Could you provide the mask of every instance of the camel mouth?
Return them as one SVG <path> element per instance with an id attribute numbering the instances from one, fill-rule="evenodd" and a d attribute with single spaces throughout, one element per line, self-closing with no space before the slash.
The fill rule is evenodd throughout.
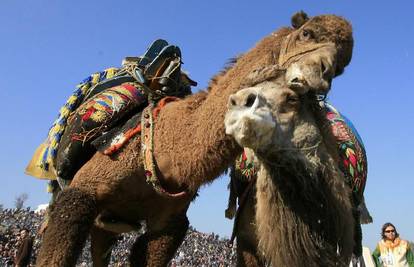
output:
<path id="1" fill-rule="evenodd" d="M 288 88 L 292 90 L 301 95 L 302 95 L 310 91 L 319 92 L 325 92 L 329 91 L 331 84 L 332 77 L 329 75 L 329 71 L 327 71 L 327 65 L 324 65 L 324 73 L 320 72 L 317 68 L 316 70 L 310 66 L 306 66 L 306 68 L 301 68 L 297 65 L 293 64 L 288 70 L 285 77 Z"/>
<path id="2" fill-rule="evenodd" d="M 298 89 L 302 90 L 306 90 L 310 87 L 309 86 L 306 80 L 298 78 L 299 77 L 295 77 L 288 82 L 288 87 L 291 89 L 298 90 Z"/>

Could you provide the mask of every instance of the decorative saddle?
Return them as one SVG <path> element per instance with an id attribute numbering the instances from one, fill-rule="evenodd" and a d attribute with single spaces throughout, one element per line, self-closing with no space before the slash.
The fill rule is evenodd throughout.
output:
<path id="1" fill-rule="evenodd" d="M 140 131 L 141 112 L 150 103 L 155 104 L 165 96 L 183 97 L 191 93 L 191 86 L 197 85 L 181 69 L 181 52 L 178 46 L 170 45 L 164 40 L 160 39 L 153 42 L 142 57 L 128 57 L 124 59 L 121 68 L 112 68 L 93 74 L 79 84 L 60 111 L 59 116 L 52 126 L 46 139 L 37 149 L 26 169 L 26 173 L 34 177 L 54 180 L 58 177 L 67 181 L 71 180 L 80 167 L 98 150 L 108 154 L 114 153 L 130 138 Z"/>

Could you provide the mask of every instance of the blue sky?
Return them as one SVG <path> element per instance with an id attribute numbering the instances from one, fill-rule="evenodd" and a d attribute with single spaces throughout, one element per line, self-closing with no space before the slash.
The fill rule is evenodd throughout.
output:
<path id="1" fill-rule="evenodd" d="M 372 249 L 378 239 L 381 225 L 388 221 L 393 221 L 403 238 L 414 240 L 414 195 L 413 167 L 414 163 L 413 121 L 414 47 L 414 34 L 412 18 L 413 1 L 321 1 L 238 1 L 213 0 L 209 1 L 114 1 L 2 0 L 0 10 L 0 97 L 2 104 L 0 119 L 1 152 L 0 157 L 0 176 L 2 180 L 0 191 L 0 203 L 11 208 L 16 196 L 24 192 L 29 194 L 28 205 L 33 206 L 48 202 L 49 196 L 45 191 L 46 182 L 24 175 L 23 171 L 36 147 L 43 141 L 60 108 L 74 89 L 76 84 L 91 73 L 113 66 L 119 66 L 125 56 L 141 55 L 154 39 L 163 38 L 180 47 L 183 55 L 184 67 L 199 84 L 196 90 L 205 88 L 210 78 L 221 69 L 229 58 L 247 50 L 263 37 L 281 26 L 289 26 L 292 13 L 302 9 L 312 16 L 325 13 L 337 14 L 345 17 L 353 23 L 355 41 L 353 59 L 343 75 L 334 81 L 329 100 L 343 113 L 351 119 L 363 138 L 368 153 L 369 169 L 366 191 L 366 200 L 375 222 L 363 227 L 365 244 Z M 228 194 L 226 189 L 228 178 L 222 177 L 200 191 L 200 196 L 192 205 L 189 212 L 190 221 L 198 230 L 230 236 L 232 223 L 223 217 Z"/>

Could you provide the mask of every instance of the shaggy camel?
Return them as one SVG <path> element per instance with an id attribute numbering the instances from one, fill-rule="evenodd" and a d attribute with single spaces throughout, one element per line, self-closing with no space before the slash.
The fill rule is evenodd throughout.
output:
<path id="1" fill-rule="evenodd" d="M 248 225 L 251 220 L 240 220 L 243 229 L 238 236 L 239 255 L 238 266 L 265 266 L 264 259 L 273 266 L 290 266 L 294 267 L 307 266 L 348 266 L 354 246 L 354 219 L 352 211 L 351 190 L 337 164 L 338 155 L 333 137 L 326 130 L 327 121 L 324 117 L 324 110 L 320 106 L 315 94 L 288 88 L 282 78 L 274 78 L 237 92 L 229 98 L 229 110 L 225 117 L 226 133 L 232 135 L 240 145 L 251 149 L 259 164 L 256 183 L 256 210 L 251 209 L 248 215 L 256 219 Z M 250 197 L 247 201 L 253 202 L 255 197 Z"/>
<path id="2" fill-rule="evenodd" d="M 231 169 L 230 175 L 231 179 L 229 184 L 230 188 L 229 205 L 226 211 L 226 217 L 230 219 L 235 218 L 232 239 L 237 237 L 237 252 L 239 265 L 243 265 L 249 259 L 254 261 L 247 266 L 254 266 L 258 264 L 264 266 L 265 260 L 260 255 L 257 250 L 258 245 L 255 224 L 256 190 L 257 173 L 260 165 L 260 162 L 252 149 L 245 148 L 242 156 L 237 160 L 235 165 Z M 329 131 L 334 135 L 335 143 L 335 147 L 343 147 L 346 141 L 346 150 L 341 149 L 337 150 L 343 160 L 339 160 L 338 165 L 341 171 L 345 173 L 344 178 L 352 189 L 352 195 L 353 213 L 355 226 L 354 231 L 354 242 L 353 255 L 357 258 L 362 255 L 362 233 L 361 224 L 372 223 L 372 218 L 365 204 L 363 193 L 364 185 L 366 181 L 367 158 L 363 145 L 358 138 L 354 129 L 344 126 L 341 121 L 338 128 L 337 116 L 332 122 L 332 112 L 328 108 L 329 112 L 325 115 L 330 123 L 326 123 L 325 130 Z M 348 164 L 351 164 L 352 157 L 356 168 L 350 170 Z M 324 107 L 327 103 L 320 102 Z M 349 144 L 350 141 L 357 143 Z"/>
<path id="3" fill-rule="evenodd" d="M 259 265 L 264 266 L 266 260 L 261 257 L 257 250 L 258 245 L 255 224 L 256 190 L 257 172 L 260 166 L 260 162 L 252 149 L 245 148 L 243 156 L 238 159 L 232 168 L 230 174 L 231 180 L 229 185 L 230 187 L 229 205 L 226 211 L 226 217 L 230 219 L 235 218 L 232 239 L 237 238 L 237 251 L 239 266 L 255 266 Z M 362 255 L 362 235 L 361 224 L 372 223 L 372 218 L 365 204 L 365 200 L 361 192 L 353 190 L 352 195 L 353 212 L 355 225 L 354 232 L 354 243 L 353 255 L 358 258 L 358 255 Z M 364 164 L 366 162 L 366 155 L 362 150 L 362 154 L 358 153 L 356 154 Z M 357 173 L 356 178 L 366 178 L 363 173 Z M 252 261 L 254 263 L 247 264 L 245 263 Z M 344 171 L 343 167 L 340 166 L 341 171 Z M 367 169 L 366 164 L 362 168 Z M 349 182 L 347 178 L 344 179 Z"/>
<path id="4" fill-rule="evenodd" d="M 125 225 L 137 225 L 141 220 L 146 223 L 147 231 L 137 239 L 132 249 L 130 259 L 132 266 L 166 266 L 183 240 L 188 224 L 186 212 L 199 187 L 212 181 L 228 168 L 243 149 L 230 136 L 226 136 L 223 122 L 228 97 L 246 85 L 258 82 L 251 78 L 267 79 L 267 75 L 279 74 L 279 69 L 295 66 L 292 70 L 286 70 L 289 74 L 287 83 L 296 88 L 327 91 L 334 75 L 340 73 L 349 62 L 352 54 L 352 31 L 350 25 L 342 18 L 332 15 L 316 16 L 307 22 L 308 28 L 298 27 L 281 29 L 264 38 L 252 49 L 237 59 L 233 66 L 216 76 L 211 83 L 207 92 L 203 91 L 165 106 L 154 121 L 153 154 L 146 154 L 145 158 L 141 156 L 141 138 L 134 138 L 117 154 L 110 157 L 97 153 L 77 172 L 69 188 L 62 191 L 50 209 L 49 225 L 46 230 L 38 258 L 37 266 L 74 266 L 87 236 L 91 233 L 92 255 L 95 266 L 106 266 L 109 259 L 109 249 L 116 239 L 116 233 L 93 226 L 95 218 L 100 214 L 101 221 L 115 221 Z M 159 187 L 146 182 L 146 175 L 158 175 Z M 263 76 L 251 75 L 256 70 L 266 70 L 260 72 Z M 144 169 L 144 162 L 150 160 L 150 168 Z M 276 63 L 279 68 L 272 68 Z"/>
<path id="5" fill-rule="evenodd" d="M 260 164 L 253 150 L 245 147 L 243 156 L 238 158 L 230 173 L 231 179 L 229 186 L 230 188 L 229 202 L 226 211 L 226 217 L 230 219 L 235 218 L 233 233 L 232 239 L 237 238 L 237 256 L 239 266 L 250 266 L 265 265 L 265 260 L 257 249 L 258 245 L 255 224 L 256 190 L 256 175 Z M 352 188 L 354 189 L 352 194 L 353 214 L 355 221 L 354 238 L 355 244 L 353 250 L 354 255 L 361 255 L 362 251 L 361 243 L 362 239 L 361 223 L 371 223 L 372 219 L 365 205 L 363 195 L 363 191 L 366 178 L 366 157 L 365 151 L 360 141 L 355 138 L 357 153 L 363 169 L 358 171 L 353 181 L 353 174 L 348 173 L 345 180 L 351 179 Z M 298 14 L 292 18 L 292 25 L 302 26 L 308 19 Z M 291 75 L 294 71 L 295 63 L 288 70 L 287 76 Z M 344 138 L 342 129 L 342 133 L 335 133 L 335 138 Z M 299 92 L 303 93 L 303 88 L 300 87 L 290 86 Z M 348 167 L 342 165 L 341 170 L 346 172 Z M 254 75 L 261 76 L 260 72 L 255 72 Z M 310 65 L 302 64 L 301 66 L 306 68 Z M 237 199 L 239 202 L 239 207 L 236 211 L 237 203 Z M 261 81 L 265 79 L 252 78 L 259 81 Z M 325 129 L 330 129 L 326 125 Z M 312 92 L 317 94 L 321 92 Z M 307 59 L 308 55 L 303 59 Z M 327 94 L 326 90 L 323 94 Z M 333 151 L 336 153 L 341 152 Z M 347 130 L 354 131 L 352 129 Z"/>

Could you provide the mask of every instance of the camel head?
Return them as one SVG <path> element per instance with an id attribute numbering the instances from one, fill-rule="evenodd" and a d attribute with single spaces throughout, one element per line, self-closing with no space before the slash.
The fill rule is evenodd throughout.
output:
<path id="1" fill-rule="evenodd" d="M 310 103 L 314 103 L 315 98 L 314 94 L 305 93 L 301 90 L 297 90 L 289 88 L 284 79 L 284 75 L 275 79 L 262 82 L 252 87 L 245 88 L 230 96 L 228 103 L 228 110 L 225 117 L 225 122 L 226 134 L 233 136 L 240 146 L 250 148 L 256 151 L 265 152 L 270 152 L 270 150 L 289 149 L 289 147 L 305 146 L 315 144 L 319 141 L 320 137 L 319 132 L 311 111 L 308 107 Z"/>
<path id="2" fill-rule="evenodd" d="M 353 44 L 352 29 L 351 24 L 341 17 L 334 15 L 323 15 L 310 18 L 302 11 L 296 14 L 292 18 L 292 25 L 294 29 L 284 40 L 281 46 L 281 50 L 279 56 L 279 66 L 287 69 L 286 76 L 286 82 L 289 87 L 304 91 L 313 90 L 320 94 L 326 95 L 330 88 L 332 79 L 336 76 L 340 75 L 351 60 Z"/>

